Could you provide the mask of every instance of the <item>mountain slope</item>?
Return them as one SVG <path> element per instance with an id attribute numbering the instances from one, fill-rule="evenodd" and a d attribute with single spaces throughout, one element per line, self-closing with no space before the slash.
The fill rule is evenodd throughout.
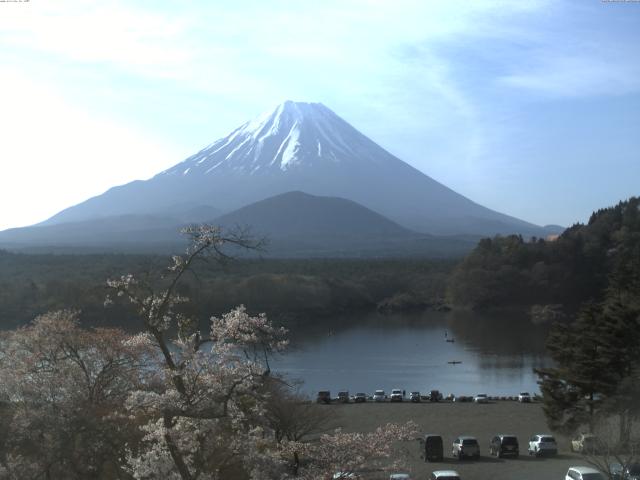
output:
<path id="1" fill-rule="evenodd" d="M 104 217 L 78 221 L 11 229 L 0 232 L 0 247 L 14 250 L 61 251 L 119 251 L 138 252 L 166 250 L 177 245 L 182 245 L 184 241 L 180 238 L 179 229 L 185 223 L 173 218 L 150 215 L 133 214 Z"/>
<path id="2" fill-rule="evenodd" d="M 288 192 L 249 205 L 217 218 L 215 222 L 224 226 L 250 226 L 254 232 L 274 237 L 299 236 L 320 236 L 375 238 L 382 236 L 414 236 L 414 233 L 378 214 L 352 201 L 334 197 L 319 197 L 300 192 Z"/>
<path id="3" fill-rule="evenodd" d="M 0 232 L 0 248 L 21 249 L 40 249 L 49 250 L 52 246 L 57 250 L 106 251 L 120 250 L 142 252 L 150 249 L 164 251 L 177 245 L 182 246 L 184 241 L 178 232 L 183 226 L 194 223 L 206 223 L 211 222 L 222 213 L 216 208 L 206 205 L 178 204 L 167 208 L 164 212 L 156 214 L 129 214 L 105 216 L 63 223 L 50 223 L 21 228 L 8 229 Z"/>
<path id="4" fill-rule="evenodd" d="M 262 255 L 270 257 L 349 257 L 394 256 L 450 257 L 464 255 L 473 248 L 477 239 L 438 237 L 413 232 L 352 201 L 333 197 L 318 197 L 299 192 L 288 192 L 246 206 L 209 221 L 230 229 L 249 227 L 253 237 L 267 239 L 268 245 Z M 178 231 L 190 222 L 182 222 L 174 218 L 145 215 L 125 215 L 8 230 L 0 233 L 0 248 L 31 251 L 79 252 L 165 252 L 179 250 L 185 248 L 185 240 Z"/>
<path id="5" fill-rule="evenodd" d="M 448 237 L 436 237 L 411 231 L 352 201 L 335 197 L 314 196 L 301 192 L 288 192 L 246 206 L 216 219 L 215 223 L 228 228 L 249 227 L 252 234 L 258 237 L 265 237 L 268 241 L 266 256 L 289 257 L 326 257 L 417 256 L 446 257 L 459 256 L 468 253 L 478 240 Z"/>
<path id="6" fill-rule="evenodd" d="M 51 224 L 115 215 L 132 214 L 160 214 L 172 205 L 182 202 L 213 205 L 227 212 L 268 197 L 291 191 L 301 191 L 314 195 L 332 196 L 353 200 L 410 229 L 436 234 L 468 234 L 491 235 L 499 233 L 545 234 L 540 227 L 483 207 L 441 184 L 395 157 L 362 134 L 322 104 L 312 103 L 297 103 L 288 101 L 269 113 L 247 123 L 175 166 L 145 181 L 137 181 L 111 189 L 103 194 L 59 213 L 44 223 Z"/>

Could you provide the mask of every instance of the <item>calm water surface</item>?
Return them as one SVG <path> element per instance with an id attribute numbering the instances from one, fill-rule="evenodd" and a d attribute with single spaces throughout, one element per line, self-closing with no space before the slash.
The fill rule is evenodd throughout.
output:
<path id="1" fill-rule="evenodd" d="M 303 391 L 311 395 L 320 390 L 331 390 L 334 396 L 338 390 L 360 391 L 370 393 L 377 389 L 383 389 L 388 392 L 393 388 L 425 392 L 436 388 L 444 394 L 469 395 L 480 393 L 492 395 L 517 395 L 519 391 L 539 392 L 533 368 L 546 366 L 551 364 L 544 354 L 545 329 L 530 325 L 527 320 L 516 315 L 486 316 L 471 312 L 428 312 L 417 314 L 398 314 L 390 315 L 368 314 L 318 322 L 315 327 L 291 330 L 292 345 L 288 353 L 276 359 L 273 365 L 275 371 L 304 381 Z M 462 362 L 454 365 L 450 361 Z"/>

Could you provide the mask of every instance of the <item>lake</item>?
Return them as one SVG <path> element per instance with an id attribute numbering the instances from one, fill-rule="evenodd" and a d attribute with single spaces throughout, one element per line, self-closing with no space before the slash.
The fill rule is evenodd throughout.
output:
<path id="1" fill-rule="evenodd" d="M 547 366 L 551 363 L 544 353 L 545 328 L 531 325 L 527 319 L 516 314 L 486 315 L 464 311 L 385 315 L 376 313 L 357 315 L 316 322 L 314 326 L 294 329 L 290 333 L 291 347 L 287 353 L 277 358 L 272 365 L 275 371 L 304 381 L 302 391 L 313 396 L 319 390 L 330 390 L 334 396 L 339 390 L 371 393 L 376 389 L 384 389 L 387 393 L 393 388 L 425 392 L 438 388 L 443 394 L 470 395 L 485 393 L 492 395 L 516 395 L 521 391 L 538 392 L 537 378 L 532 369 Z M 447 362 L 462 362 L 456 365 Z"/>

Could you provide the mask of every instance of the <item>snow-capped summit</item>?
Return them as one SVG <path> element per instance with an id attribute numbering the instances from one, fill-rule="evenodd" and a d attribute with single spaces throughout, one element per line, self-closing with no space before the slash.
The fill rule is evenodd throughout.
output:
<path id="1" fill-rule="evenodd" d="M 478 234 L 485 235 L 518 233 L 542 236 L 546 233 L 539 227 L 481 206 L 448 188 L 394 156 L 365 136 L 322 104 L 286 101 L 273 110 L 239 126 L 227 136 L 218 140 L 180 163 L 146 181 L 137 181 L 111 189 L 103 194 L 65 210 L 48 220 L 45 224 L 63 223 L 117 215 L 144 214 L 161 215 L 184 208 L 215 208 L 223 212 L 229 212 L 258 201 L 287 192 L 298 191 L 312 195 L 344 198 L 358 203 L 410 229 L 421 232 L 443 234 Z M 430 147 L 425 144 L 425 156 Z"/>
<path id="2" fill-rule="evenodd" d="M 283 171 L 298 168 L 319 166 L 325 163 L 364 163 L 378 160 L 380 148 L 321 103 L 310 103 L 286 101 L 275 108 L 242 125 L 225 137 L 220 139 L 171 169 L 166 170 L 162 175 L 210 175 L 226 171 L 233 171 L 251 175 L 273 173 L 278 170 Z"/>

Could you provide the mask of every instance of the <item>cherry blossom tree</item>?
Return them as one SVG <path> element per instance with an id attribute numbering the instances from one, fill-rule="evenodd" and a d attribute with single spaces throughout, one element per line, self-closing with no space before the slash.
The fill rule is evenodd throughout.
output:
<path id="1" fill-rule="evenodd" d="M 158 370 L 162 371 L 164 383 L 159 391 L 143 389 L 130 395 L 128 407 L 132 413 L 141 412 L 152 418 L 144 427 L 145 436 L 139 448 L 127 456 L 131 474 L 136 478 L 178 478 L 187 480 L 221 478 L 226 472 L 241 469 L 250 472 L 260 466 L 261 471 L 279 468 L 276 456 L 265 454 L 264 439 L 267 435 L 263 429 L 264 383 L 271 373 L 269 357 L 286 346 L 285 330 L 275 328 L 263 314 L 252 317 L 242 305 L 221 317 L 211 317 L 208 335 L 203 335 L 197 328 L 197 321 L 184 315 L 179 306 L 189 300 L 177 294 L 179 282 L 198 260 L 209 258 L 219 262 L 229 259 L 226 247 L 255 248 L 260 247 L 243 232 L 226 234 L 221 228 L 203 225 L 184 230 L 191 239 L 191 245 L 185 255 L 174 256 L 164 276 L 164 288 L 158 291 L 151 285 L 129 275 L 107 282 L 112 294 L 107 303 L 115 296 L 125 298 L 135 307 L 144 327 L 147 342 L 158 350 Z"/>
<path id="2" fill-rule="evenodd" d="M 274 425 L 274 405 L 287 400 L 274 388 L 269 359 L 272 354 L 282 351 L 287 344 L 285 330 L 273 327 L 264 314 L 252 316 L 241 306 L 222 316 L 211 318 L 208 335 L 204 335 L 196 328 L 197 322 L 183 313 L 179 307 L 189 300 L 177 294 L 180 281 L 198 260 L 208 258 L 221 263 L 229 259 L 225 247 L 260 248 L 243 232 L 229 234 L 217 227 L 203 225 L 185 230 L 192 243 L 185 255 L 174 257 L 164 277 L 165 287 L 159 290 L 129 275 L 107 282 L 112 294 L 107 303 L 114 297 L 125 298 L 135 307 L 144 327 L 146 337 L 139 337 L 158 350 L 159 367 L 165 382 L 160 390 L 142 389 L 130 395 L 128 405 L 129 411 L 150 417 L 143 429 L 145 435 L 140 445 L 127 456 L 130 474 L 139 479 L 159 478 L 191 480 L 200 479 L 245 478 L 261 480 L 297 477 L 305 479 L 332 478 L 335 471 L 353 472 L 368 468 L 393 468 L 396 442 L 415 437 L 415 425 L 388 425 L 368 434 L 335 432 L 310 441 L 302 441 L 304 436 L 322 428 L 312 416 L 296 419 L 286 432 L 278 432 Z"/>
<path id="3" fill-rule="evenodd" d="M 284 445 L 284 451 L 299 456 L 299 463 L 295 465 L 294 474 L 297 478 L 308 480 L 339 478 L 348 479 L 368 471 L 387 471 L 396 469 L 401 466 L 403 458 L 398 442 L 415 440 L 418 430 L 417 424 L 408 421 L 405 425 L 389 424 L 378 427 L 375 431 L 367 433 L 345 433 L 339 430 L 331 434 L 323 434 L 316 441 L 300 442 L 289 442 Z"/>
<path id="4" fill-rule="evenodd" d="M 76 479 L 97 478 L 109 471 L 114 475 L 126 474 L 119 466 L 119 458 L 126 454 L 125 443 L 133 441 L 140 436 L 134 423 L 124 413 L 124 404 L 130 393 L 152 383 L 152 372 L 146 368 L 149 349 L 118 329 L 101 329 L 85 330 L 78 325 L 77 312 L 69 311 L 49 312 L 37 318 L 28 326 L 3 334 L 0 340 L 0 399 L 5 400 L 0 406 L 3 425 L 0 449 L 0 464 L 4 470 L 0 478 L 63 478 Z"/>

